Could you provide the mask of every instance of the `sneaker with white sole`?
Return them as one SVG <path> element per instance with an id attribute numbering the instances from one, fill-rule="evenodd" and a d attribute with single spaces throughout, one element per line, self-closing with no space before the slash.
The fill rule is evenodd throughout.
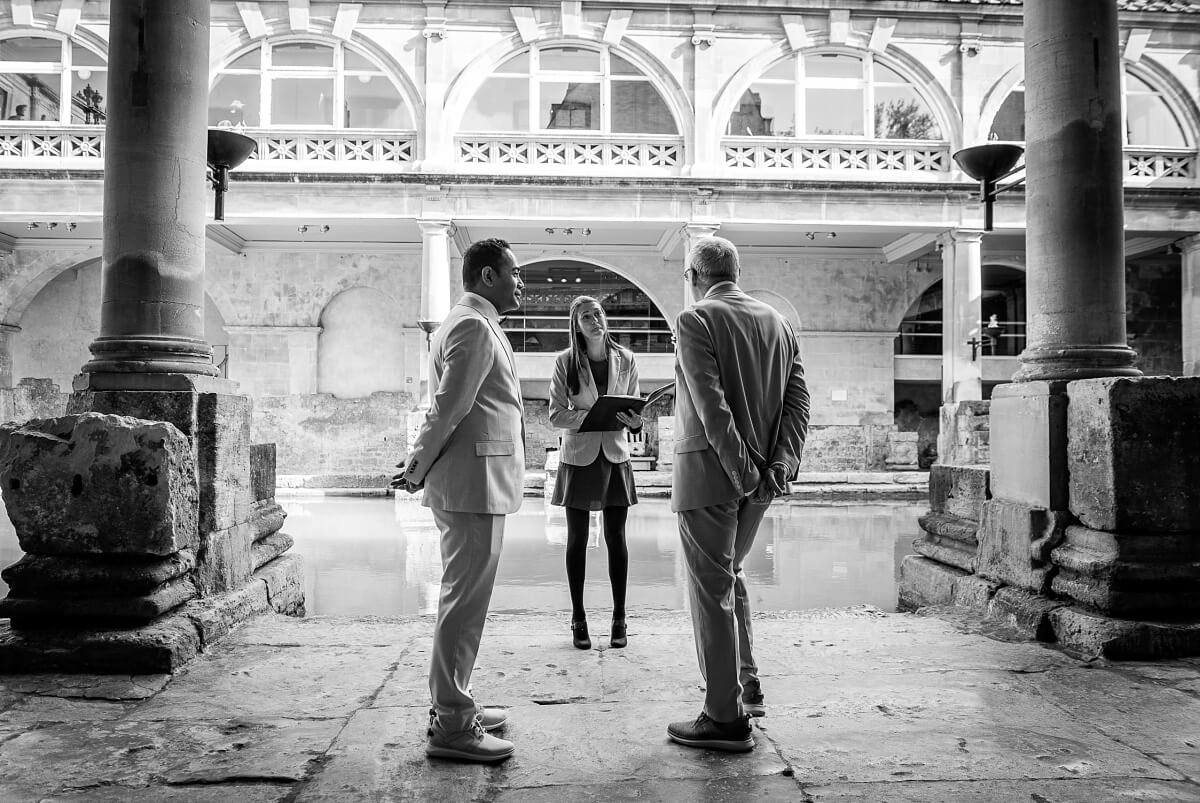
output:
<path id="1" fill-rule="evenodd" d="M 505 727 L 508 721 L 508 715 L 505 709 L 496 708 L 480 707 L 476 716 L 476 720 L 486 732 L 492 732 Z"/>
<path id="2" fill-rule="evenodd" d="M 753 750 L 755 745 L 749 718 L 745 715 L 731 722 L 718 722 L 712 719 L 705 713 L 701 713 L 696 720 L 675 722 L 668 726 L 668 734 L 671 740 L 686 746 L 732 752 L 747 752 Z"/>
<path id="3" fill-rule="evenodd" d="M 763 694 L 759 691 L 754 693 L 746 694 L 744 693 L 742 697 L 742 706 L 744 713 L 752 717 L 762 717 L 766 715 L 766 708 Z"/>
<path id="4" fill-rule="evenodd" d="M 427 757 L 483 763 L 494 763 L 506 760 L 512 756 L 515 750 L 514 743 L 488 734 L 476 720 L 467 730 L 448 733 L 443 731 L 435 724 L 428 729 L 426 752 Z"/>

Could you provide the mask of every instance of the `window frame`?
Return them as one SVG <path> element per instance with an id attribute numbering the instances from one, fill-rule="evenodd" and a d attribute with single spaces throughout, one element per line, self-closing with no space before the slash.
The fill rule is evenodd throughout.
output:
<path id="1" fill-rule="evenodd" d="M 738 107 L 734 107 L 724 125 L 724 137 L 747 136 L 757 139 L 783 138 L 822 141 L 866 140 L 873 141 L 941 143 L 948 142 L 948 129 L 937 113 L 936 107 L 903 67 L 886 59 L 880 60 L 875 52 L 850 48 L 823 47 L 812 49 L 795 51 L 781 59 L 772 60 L 745 88 L 743 95 L 761 84 L 780 85 L 792 84 L 792 100 L 795 111 L 794 133 L 790 135 L 775 134 L 768 136 L 740 134 L 729 129 Z M 903 79 L 905 83 L 883 82 L 887 87 L 902 86 L 911 90 L 924 106 L 924 111 L 931 116 L 939 136 L 926 139 L 895 139 L 875 136 L 876 121 L 875 108 L 877 64 Z M 846 89 L 860 92 L 860 110 L 863 134 L 828 134 L 806 133 L 811 122 L 806 93 L 810 89 Z M 859 62 L 861 67 L 859 77 L 809 77 L 806 62 L 808 58 L 826 55 L 850 57 Z M 792 78 L 778 77 L 763 77 L 790 59 L 792 66 Z"/>
<path id="2" fill-rule="evenodd" d="M 102 72 L 106 75 L 109 69 L 107 53 L 96 49 L 79 39 L 56 32 L 17 30 L 0 35 L 0 41 L 27 39 L 39 39 L 57 43 L 59 48 L 59 60 L 52 62 L 32 62 L 0 61 L 0 74 L 11 75 L 29 74 L 40 75 L 56 75 L 58 79 L 58 111 L 55 119 L 39 120 L 32 119 L 20 120 L 7 120 L 7 113 L 0 118 L 0 126 L 14 127 L 36 125 L 91 126 L 104 127 L 104 121 L 91 123 L 71 121 L 73 80 L 80 71 Z M 74 50 L 77 46 L 97 57 L 102 65 L 74 65 Z M 14 109 L 17 104 L 10 98 Z M 106 111 L 101 112 L 106 118 Z"/>
<path id="3" fill-rule="evenodd" d="M 374 58 L 363 50 L 343 41 L 332 42 L 312 37 L 287 36 L 260 39 L 231 55 L 223 66 L 214 71 L 209 84 L 210 94 L 223 75 L 257 76 L 259 80 L 259 119 L 256 125 L 244 127 L 265 130 L 292 130 L 333 131 L 356 130 L 383 131 L 411 131 L 415 129 L 416 115 L 399 82 Z M 360 76 L 381 77 L 389 82 L 403 106 L 410 124 L 406 127 L 390 128 L 369 128 L 345 125 L 346 80 Z M 331 123 L 286 123 L 274 121 L 271 106 L 274 96 L 274 81 L 281 78 L 293 79 L 332 80 Z M 274 52 L 277 47 L 306 44 L 332 50 L 331 66 L 278 66 L 274 64 Z M 374 67 L 370 70 L 345 67 L 347 50 Z M 229 66 L 258 50 L 260 62 L 256 68 Z"/>
<path id="4" fill-rule="evenodd" d="M 524 129 L 504 129 L 504 133 L 520 134 L 589 136 L 609 138 L 615 136 L 682 136 L 679 121 L 661 86 L 632 60 L 608 44 L 561 42 L 540 43 L 536 42 L 508 55 L 498 67 L 487 75 L 468 101 L 464 111 L 464 117 L 470 113 L 472 103 L 492 78 L 525 78 L 529 103 L 528 126 Z M 658 134 L 647 132 L 614 132 L 612 114 L 613 110 L 612 91 L 614 82 L 648 84 L 655 90 L 669 114 L 675 131 L 668 134 Z M 551 83 L 593 83 L 599 85 L 599 125 L 592 128 L 549 128 L 542 125 L 542 85 Z M 541 62 L 543 51 L 574 49 L 595 54 L 599 69 L 591 70 L 542 69 Z M 637 73 L 615 73 L 612 68 L 612 58 L 619 58 L 638 71 Z M 527 57 L 525 72 L 506 71 L 504 67 L 523 56 Z M 485 134 L 496 133 L 496 129 L 467 129 L 459 125 L 458 134 Z"/>

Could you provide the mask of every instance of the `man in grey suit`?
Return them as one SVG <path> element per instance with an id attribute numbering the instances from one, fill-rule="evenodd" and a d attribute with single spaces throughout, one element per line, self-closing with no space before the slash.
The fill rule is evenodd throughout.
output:
<path id="1" fill-rule="evenodd" d="M 705 704 L 697 720 L 670 723 L 667 733 L 674 742 L 694 747 L 741 752 L 755 747 L 749 717 L 765 713 L 753 648 L 749 600 L 742 566 L 772 497 L 788 493 L 788 484 L 798 471 L 809 419 L 809 399 L 796 334 L 785 317 L 738 289 L 740 270 L 737 250 L 726 238 L 710 237 L 699 240 L 690 251 L 686 276 L 700 300 L 678 315 L 676 333 L 676 433 L 671 506 L 678 516 L 682 547 L 689 577 L 690 600 L 700 669 L 706 685 Z"/>
<path id="2" fill-rule="evenodd" d="M 437 331 L 431 345 L 430 368 L 431 405 L 402 472 L 392 483 L 411 492 L 424 488 L 423 505 L 430 507 L 440 532 L 443 572 L 437 622 L 434 633 L 429 685 L 433 705 L 426 752 L 431 757 L 483 762 L 499 762 L 513 755 L 514 744 L 490 734 L 507 723 L 504 710 L 478 707 L 469 688 L 497 569 L 507 514 L 517 512 L 522 502 L 524 478 L 523 405 L 513 354 L 498 317 L 518 308 L 524 286 L 515 257 L 505 240 L 493 239 L 472 243 L 463 256 L 463 294 Z"/>

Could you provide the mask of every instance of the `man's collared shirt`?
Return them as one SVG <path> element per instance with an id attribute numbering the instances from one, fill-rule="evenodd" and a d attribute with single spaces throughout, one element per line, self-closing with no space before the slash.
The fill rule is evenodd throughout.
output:
<path id="1" fill-rule="evenodd" d="M 723 290 L 730 287 L 736 288 L 736 283 L 731 280 L 725 280 L 717 283 L 710 287 L 705 294 L 704 299 L 719 291 Z"/>
<path id="2" fill-rule="evenodd" d="M 467 291 L 463 294 L 472 298 L 478 301 L 482 306 L 482 310 L 487 318 L 493 322 L 499 323 L 500 317 L 498 311 L 492 303 L 486 298 L 481 295 Z"/>

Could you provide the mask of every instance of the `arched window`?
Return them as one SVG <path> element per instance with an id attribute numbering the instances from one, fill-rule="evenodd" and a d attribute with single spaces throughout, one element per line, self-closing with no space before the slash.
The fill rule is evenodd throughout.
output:
<path id="1" fill-rule="evenodd" d="M 566 131 L 605 133 L 678 134 L 676 122 L 664 98 L 648 77 L 627 60 L 604 48 L 598 49 L 561 45 L 547 46 L 535 45 L 528 50 L 512 57 L 486 79 L 467 107 L 461 125 L 463 132 L 495 132 Z"/>
<path id="2" fill-rule="evenodd" d="M 762 136 L 795 137 L 822 136 L 917 140 L 941 140 L 944 135 L 930 107 L 910 81 L 870 53 L 810 52 L 794 55 L 776 63 L 748 88 L 730 118 L 726 133 L 733 136 Z"/>
<path id="3" fill-rule="evenodd" d="M 209 125 L 223 127 L 327 127 L 337 129 L 411 129 L 414 125 L 411 113 L 392 79 L 372 60 L 343 43 L 331 44 L 303 41 L 266 41 L 239 56 L 219 71 L 210 91 L 209 104 Z"/>
<path id="4" fill-rule="evenodd" d="M 30 123 L 45 122 L 68 124 L 103 124 L 105 120 L 106 64 L 103 56 L 71 40 L 39 36 L 20 36 L 0 39 L 0 122 Z"/>
<path id="5" fill-rule="evenodd" d="M 980 300 L 981 323 L 983 327 L 980 355 L 1018 357 L 1026 345 L 1026 314 L 1025 273 L 1019 269 L 1003 265 L 982 265 L 983 290 Z M 921 296 L 912 304 L 902 320 L 894 353 L 905 355 L 942 355 L 943 309 L 943 283 L 939 280 L 929 286 Z"/>
<path id="6" fill-rule="evenodd" d="M 637 353 L 670 353 L 673 349 L 670 329 L 662 313 L 641 289 L 622 277 L 604 268 L 571 259 L 560 259 L 530 264 L 522 267 L 525 289 L 521 310 L 505 318 L 504 327 L 515 352 L 553 353 L 568 348 L 569 305 L 576 296 L 587 295 L 600 301 L 607 315 L 610 330 L 617 342 Z"/>
<path id="7" fill-rule="evenodd" d="M 1124 113 L 1125 119 L 1124 144 L 1134 147 L 1187 148 L 1188 144 L 1179 116 L 1164 93 L 1127 68 L 1123 73 Z M 1025 141 L 1025 90 L 1022 82 L 1016 86 L 1002 104 L 993 122 L 989 135 L 989 140 Z"/>

